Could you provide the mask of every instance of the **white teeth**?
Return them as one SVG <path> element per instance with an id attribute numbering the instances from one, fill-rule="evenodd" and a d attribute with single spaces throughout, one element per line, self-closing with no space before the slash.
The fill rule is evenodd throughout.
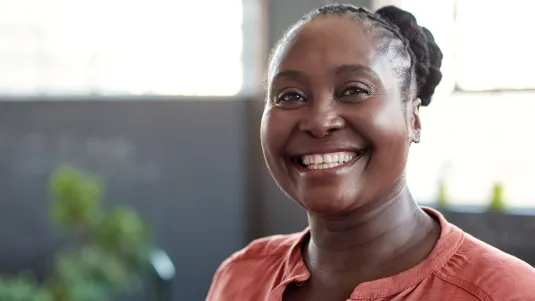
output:
<path id="1" fill-rule="evenodd" d="M 301 161 L 307 168 L 312 169 L 321 169 L 332 168 L 341 165 L 350 161 L 357 157 L 357 154 L 353 152 L 336 152 L 338 153 L 319 154 L 307 155 L 302 157 Z"/>
<path id="2" fill-rule="evenodd" d="M 332 157 L 332 162 L 339 162 L 340 159 L 338 158 L 342 157 L 341 155 L 337 154 L 333 154 Z"/>

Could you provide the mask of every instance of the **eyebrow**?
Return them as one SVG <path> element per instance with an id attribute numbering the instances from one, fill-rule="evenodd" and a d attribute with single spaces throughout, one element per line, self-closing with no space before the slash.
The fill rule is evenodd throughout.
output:
<path id="1" fill-rule="evenodd" d="M 338 67 L 335 69 L 335 73 L 338 75 L 346 73 L 364 73 L 376 80 L 380 79 L 379 75 L 371 69 L 365 66 L 358 64 L 345 64 L 347 65 L 342 65 Z"/>
<path id="2" fill-rule="evenodd" d="M 358 64 L 347 64 L 337 67 L 333 72 L 338 75 L 348 73 L 364 73 L 371 77 L 375 80 L 379 80 L 380 78 L 378 74 L 371 69 L 365 66 Z M 287 70 L 276 73 L 273 77 L 273 79 L 284 77 L 294 78 L 298 78 L 302 79 L 306 76 L 300 71 L 294 70 Z"/>
<path id="3" fill-rule="evenodd" d="M 279 72 L 273 76 L 273 79 L 288 77 L 289 78 L 297 78 L 302 79 L 305 77 L 303 73 L 299 71 L 293 70 L 285 70 L 287 71 L 283 71 Z"/>

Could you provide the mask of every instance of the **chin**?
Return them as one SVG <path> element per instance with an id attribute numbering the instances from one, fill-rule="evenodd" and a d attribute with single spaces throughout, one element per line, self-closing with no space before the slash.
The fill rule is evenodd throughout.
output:
<path id="1" fill-rule="evenodd" d="M 342 214 L 359 207 L 358 203 L 355 201 L 359 199 L 358 194 L 354 193 L 340 194 L 340 190 L 334 191 L 331 189 L 323 189 L 323 191 L 319 189 L 309 189 L 306 193 L 302 194 L 297 198 L 293 199 L 311 214 L 323 214 L 327 215 Z"/>

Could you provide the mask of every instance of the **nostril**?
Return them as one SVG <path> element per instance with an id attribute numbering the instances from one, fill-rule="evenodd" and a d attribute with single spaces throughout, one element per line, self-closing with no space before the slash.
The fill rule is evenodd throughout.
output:
<path id="1" fill-rule="evenodd" d="M 315 137 L 320 138 L 327 136 L 335 131 L 342 129 L 346 126 L 346 121 L 333 110 L 323 111 L 311 115 L 303 116 L 303 120 L 300 120 L 299 126 L 300 130 L 308 133 Z"/>
<path id="2" fill-rule="evenodd" d="M 321 137 L 322 138 L 328 136 L 333 132 L 336 130 L 331 129 L 326 131 L 325 131 Z"/>

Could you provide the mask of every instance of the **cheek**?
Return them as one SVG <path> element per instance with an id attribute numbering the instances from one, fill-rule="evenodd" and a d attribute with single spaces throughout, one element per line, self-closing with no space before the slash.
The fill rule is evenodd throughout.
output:
<path id="1" fill-rule="evenodd" d="M 374 130 L 371 136 L 374 147 L 375 158 L 374 162 L 380 171 L 384 172 L 385 175 L 391 173 L 392 177 L 398 178 L 404 171 L 408 155 L 409 143 L 407 125 L 405 115 L 402 107 L 394 105 L 389 106 L 377 111 L 378 113 L 374 115 L 371 121 Z"/>
<path id="2" fill-rule="evenodd" d="M 277 114 L 274 114 L 273 110 L 269 108 L 266 108 L 263 114 L 261 122 L 260 131 L 262 150 L 264 154 L 266 160 L 270 169 L 275 168 L 272 166 L 276 160 L 276 159 L 282 151 L 284 142 L 284 129 L 281 125 L 277 118 Z"/>
<path id="3" fill-rule="evenodd" d="M 396 105 L 388 105 L 376 111 L 377 114 L 372 115 L 370 122 L 376 131 L 374 134 L 378 143 L 383 144 L 394 144 L 400 147 L 408 141 L 408 135 L 406 119 L 406 115 L 403 111 L 403 107 Z"/>
<path id="4" fill-rule="evenodd" d="M 269 142 L 270 141 L 269 136 L 270 132 L 269 127 L 270 122 L 269 118 L 269 114 L 265 110 L 262 116 L 260 127 L 260 138 L 261 142 L 262 150 L 265 156 L 268 150 Z"/>

